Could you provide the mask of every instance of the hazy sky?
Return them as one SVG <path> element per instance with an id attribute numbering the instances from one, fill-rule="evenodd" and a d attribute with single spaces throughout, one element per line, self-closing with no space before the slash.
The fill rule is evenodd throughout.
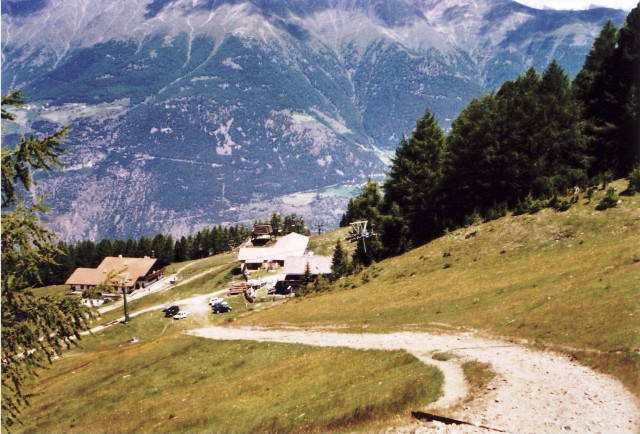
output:
<path id="1" fill-rule="evenodd" d="M 538 8 L 565 9 L 587 9 L 593 5 L 602 6 L 613 8 L 628 10 L 629 11 L 639 4 L 637 0 L 514 0 L 519 3 Z"/>

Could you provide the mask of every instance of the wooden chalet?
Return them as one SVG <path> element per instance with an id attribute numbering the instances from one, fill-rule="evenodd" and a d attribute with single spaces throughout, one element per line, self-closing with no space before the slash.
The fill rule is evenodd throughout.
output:
<path id="1" fill-rule="evenodd" d="M 259 225 L 255 225 L 252 230 L 252 237 L 251 241 L 253 245 L 263 245 L 269 242 L 273 233 L 273 229 L 271 225 L 267 224 L 263 224 Z"/>
<path id="2" fill-rule="evenodd" d="M 130 294 L 133 290 L 144 288 L 148 285 L 162 278 L 164 273 L 164 268 L 153 270 L 157 259 L 147 257 L 139 258 L 125 257 L 119 256 L 117 257 L 106 257 L 97 268 L 79 268 L 75 270 L 65 283 L 71 286 L 72 291 L 77 292 L 82 292 L 86 290 L 97 286 L 101 284 L 106 284 L 118 289 L 125 287 Z"/>

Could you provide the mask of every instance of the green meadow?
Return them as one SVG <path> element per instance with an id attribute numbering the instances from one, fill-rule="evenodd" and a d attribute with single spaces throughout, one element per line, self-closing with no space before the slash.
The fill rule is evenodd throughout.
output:
<path id="1" fill-rule="evenodd" d="M 164 318 L 159 310 L 138 315 L 128 324 L 118 324 L 84 339 L 33 380 L 31 404 L 22 415 L 21 432 L 306 432 L 383 430 L 392 424 L 408 422 L 410 412 L 436 400 L 441 391 L 442 375 L 405 352 L 369 351 L 241 341 L 215 341 L 184 335 L 184 330 L 212 325 L 312 328 L 374 333 L 409 330 L 453 333 L 472 331 L 570 355 L 578 362 L 614 376 L 640 398 L 640 196 L 622 196 L 619 205 L 601 212 L 594 209 L 605 191 L 597 191 L 590 202 L 583 198 L 564 213 L 546 209 L 531 215 L 510 216 L 454 231 L 402 256 L 382 261 L 356 274 L 342 278 L 322 292 L 284 301 L 247 304 L 241 297 L 231 298 L 232 314 L 195 313 L 180 321 Z M 226 288 L 233 273 L 233 257 L 228 255 L 172 266 L 182 280 L 205 273 L 187 284 L 131 302 L 132 311 Z M 462 365 L 474 393 L 480 393 L 493 374 L 487 366 L 468 361 Z M 311 238 L 310 246 L 320 254 L 330 255 L 337 240 L 345 238 L 346 228 Z M 119 309 L 96 320 L 96 325 L 123 315 Z M 433 357 L 444 361 L 452 355 L 440 353 Z M 626 181 L 617 181 L 618 192 L 624 190 Z"/>

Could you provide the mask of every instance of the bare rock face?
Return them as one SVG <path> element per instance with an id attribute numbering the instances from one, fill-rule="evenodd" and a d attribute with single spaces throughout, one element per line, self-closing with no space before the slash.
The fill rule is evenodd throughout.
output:
<path id="1" fill-rule="evenodd" d="M 18 124 L 7 126 L 4 141 L 10 143 L 27 131 L 47 133 L 63 125 L 73 124 L 65 171 L 39 180 L 37 193 L 47 194 L 53 211 L 49 226 L 64 239 L 135 237 L 159 232 L 182 235 L 212 224 L 250 221 L 287 208 L 303 212 L 309 221 L 335 227 L 350 194 L 369 177 L 382 178 L 390 155 L 404 133 L 408 135 L 426 108 L 434 111 L 445 129 L 470 100 L 523 73 L 531 65 L 542 71 L 554 57 L 572 75 L 576 74 L 601 27 L 609 19 L 620 25 L 626 14 L 608 8 L 583 11 L 538 11 L 511 1 L 419 0 L 382 1 L 348 0 L 321 0 L 310 2 L 243 0 L 155 0 L 151 1 L 9 0 L 2 2 L 2 92 L 21 87 L 31 101 L 20 113 Z"/>

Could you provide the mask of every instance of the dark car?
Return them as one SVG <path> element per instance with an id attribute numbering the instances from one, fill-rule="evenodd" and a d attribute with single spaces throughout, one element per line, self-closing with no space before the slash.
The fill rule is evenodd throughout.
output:
<path id="1" fill-rule="evenodd" d="M 180 309 L 178 306 L 174 305 L 171 306 L 165 309 L 163 309 L 164 314 L 165 312 L 165 317 L 172 317 L 180 311 Z"/>
<path id="2" fill-rule="evenodd" d="M 233 309 L 232 308 L 227 302 L 223 301 L 221 302 L 215 303 L 212 308 L 214 314 L 221 313 L 229 312 Z"/>

